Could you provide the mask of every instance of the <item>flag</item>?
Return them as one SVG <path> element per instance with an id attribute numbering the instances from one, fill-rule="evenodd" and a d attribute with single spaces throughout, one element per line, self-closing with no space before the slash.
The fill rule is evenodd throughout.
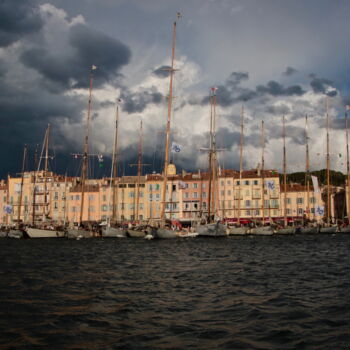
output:
<path id="1" fill-rule="evenodd" d="M 211 90 L 212 94 L 215 94 L 217 89 L 219 88 L 217 87 L 212 87 Z"/>
<path id="2" fill-rule="evenodd" d="M 324 206 L 317 205 L 315 208 L 315 215 L 318 216 L 324 216 Z"/>
<path id="3" fill-rule="evenodd" d="M 98 67 L 94 65 L 92 65 L 91 68 L 91 70 L 96 70 Z"/>
<path id="4" fill-rule="evenodd" d="M 171 152 L 174 153 L 179 153 L 181 151 L 182 147 L 182 146 L 174 142 L 172 142 L 171 148 Z"/>
<path id="5" fill-rule="evenodd" d="M 275 184 L 274 180 L 268 180 L 265 182 L 268 189 L 270 190 L 274 190 L 275 188 Z"/>
<path id="6" fill-rule="evenodd" d="M 4 208 L 3 207 L 5 213 L 7 214 L 11 214 L 13 209 L 12 205 L 5 205 Z"/>
<path id="7" fill-rule="evenodd" d="M 311 175 L 311 177 L 314 189 L 314 193 L 320 193 L 320 189 L 318 184 L 318 180 L 316 176 Z"/>
<path id="8" fill-rule="evenodd" d="M 99 167 L 102 168 L 103 167 L 103 163 L 104 159 L 103 160 L 103 155 L 98 155 L 98 157 Z"/>
<path id="9" fill-rule="evenodd" d="M 186 182 L 185 184 L 185 182 L 180 180 L 179 183 L 179 189 L 186 189 L 188 186 Z"/>

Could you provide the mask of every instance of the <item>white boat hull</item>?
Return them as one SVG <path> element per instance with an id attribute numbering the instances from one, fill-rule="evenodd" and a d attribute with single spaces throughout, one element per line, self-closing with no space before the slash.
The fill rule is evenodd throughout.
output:
<path id="1" fill-rule="evenodd" d="M 173 230 L 162 228 L 158 228 L 156 231 L 156 237 L 162 239 L 167 239 L 176 238 L 178 237 L 177 233 L 178 232 Z"/>
<path id="2" fill-rule="evenodd" d="M 133 238 L 143 238 L 147 235 L 146 234 L 143 230 L 139 231 L 139 230 L 128 229 L 127 232 L 128 235 Z"/>
<path id="3" fill-rule="evenodd" d="M 19 239 L 23 238 L 24 234 L 23 235 L 23 231 L 15 229 L 10 229 L 7 235 L 8 238 L 14 238 Z"/>
<path id="4" fill-rule="evenodd" d="M 228 234 L 231 235 L 246 235 L 248 231 L 249 228 L 247 227 L 230 227 L 228 230 Z"/>
<path id="5" fill-rule="evenodd" d="M 67 232 L 67 238 L 72 239 L 89 238 L 95 237 L 94 232 L 93 232 L 89 230 L 79 229 L 68 229 Z"/>
<path id="6" fill-rule="evenodd" d="M 111 227 L 107 227 L 102 229 L 102 237 L 107 238 L 122 238 L 126 237 L 126 230 L 122 228 Z"/>
<path id="7" fill-rule="evenodd" d="M 274 230 L 269 226 L 265 226 L 263 227 L 255 227 L 251 229 L 250 228 L 249 234 L 256 235 L 260 235 L 269 236 L 274 234 Z"/>
<path id="8" fill-rule="evenodd" d="M 227 236 L 226 227 L 225 225 L 218 223 L 212 223 L 214 224 L 198 225 L 196 228 L 197 232 L 199 236 L 218 237 L 220 237 Z"/>
<path id="9" fill-rule="evenodd" d="M 65 236 L 65 232 L 63 231 L 53 230 L 45 229 L 33 228 L 29 227 L 25 229 L 27 233 L 30 238 L 61 238 Z"/>

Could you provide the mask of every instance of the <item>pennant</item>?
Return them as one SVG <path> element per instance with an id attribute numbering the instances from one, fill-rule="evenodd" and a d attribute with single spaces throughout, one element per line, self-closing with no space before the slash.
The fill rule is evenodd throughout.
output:
<path id="1" fill-rule="evenodd" d="M 318 180 L 316 176 L 311 175 L 311 177 L 314 189 L 314 193 L 320 193 L 320 189 L 318 184 Z"/>
<path id="2" fill-rule="evenodd" d="M 274 190 L 275 188 L 275 181 L 273 180 L 266 180 L 265 183 L 268 189 L 270 190 Z"/>
<path id="3" fill-rule="evenodd" d="M 179 153 L 181 151 L 182 147 L 181 145 L 177 144 L 174 142 L 172 142 L 171 148 L 171 152 L 174 153 Z"/>
<path id="4" fill-rule="evenodd" d="M 324 216 L 324 206 L 317 205 L 315 208 L 315 215 L 318 216 Z"/>
<path id="5" fill-rule="evenodd" d="M 5 205 L 4 208 L 3 207 L 5 213 L 7 214 L 11 214 L 13 209 L 12 205 Z"/>

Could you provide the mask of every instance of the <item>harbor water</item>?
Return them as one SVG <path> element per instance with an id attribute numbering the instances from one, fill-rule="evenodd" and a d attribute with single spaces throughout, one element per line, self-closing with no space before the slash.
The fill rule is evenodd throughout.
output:
<path id="1" fill-rule="evenodd" d="M 11 349 L 249 349 L 350 349 L 350 234 L 309 236 L 203 238 L 147 241 L 142 239 L 88 239 L 84 240 L 48 239 L 24 240 L 0 239 L 0 350 Z"/>

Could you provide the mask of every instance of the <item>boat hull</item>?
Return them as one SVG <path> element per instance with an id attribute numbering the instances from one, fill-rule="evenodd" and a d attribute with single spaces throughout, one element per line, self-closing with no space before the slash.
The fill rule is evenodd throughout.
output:
<path id="1" fill-rule="evenodd" d="M 63 231 L 53 230 L 45 229 L 33 228 L 29 227 L 26 229 L 27 235 L 28 233 L 29 238 L 61 238 L 65 236 L 65 232 Z"/>
<path id="2" fill-rule="evenodd" d="M 67 238 L 72 239 L 89 238 L 95 237 L 94 232 L 93 232 L 89 230 L 77 229 L 68 229 L 67 232 Z"/>
<path id="3" fill-rule="evenodd" d="M 265 227 L 255 227 L 251 229 L 250 228 L 249 234 L 253 235 L 264 236 L 270 236 L 274 234 L 274 230 L 269 226 Z"/>
<path id="4" fill-rule="evenodd" d="M 347 227 L 341 227 L 340 232 L 341 233 L 350 233 L 350 226 L 345 226 Z"/>
<path id="5" fill-rule="evenodd" d="M 24 237 L 24 235 L 23 231 L 14 229 L 10 229 L 7 235 L 8 238 L 13 238 L 20 239 Z"/>
<path id="6" fill-rule="evenodd" d="M 126 231 L 125 229 L 113 227 L 107 227 L 103 229 L 102 230 L 102 237 L 107 238 L 123 238 L 127 236 Z"/>
<path id="7" fill-rule="evenodd" d="M 295 228 L 291 227 L 289 228 L 282 228 L 276 231 L 276 234 L 279 235 L 291 235 L 295 234 Z"/>
<path id="8" fill-rule="evenodd" d="M 338 232 L 338 227 L 336 226 L 331 226 L 329 227 L 322 227 L 319 229 L 319 233 L 326 233 L 324 234 L 330 233 L 334 233 Z"/>
<path id="9" fill-rule="evenodd" d="M 136 230 L 130 229 L 128 229 L 127 232 L 128 236 L 134 238 L 144 238 L 146 235 L 147 234 L 143 231 Z"/>
<path id="10" fill-rule="evenodd" d="M 176 238 L 178 237 L 177 233 L 178 232 L 173 230 L 162 228 L 158 228 L 156 231 L 156 237 L 162 239 L 169 239 Z"/>
<path id="11" fill-rule="evenodd" d="M 296 229 L 296 233 L 301 234 L 317 234 L 319 229 L 317 228 L 319 227 L 301 227 Z"/>
<path id="12" fill-rule="evenodd" d="M 223 237 L 227 236 L 226 227 L 225 225 L 218 223 L 212 223 L 214 224 L 198 225 L 196 229 L 199 236 L 216 237 Z"/>
<path id="13" fill-rule="evenodd" d="M 232 227 L 228 229 L 228 234 L 231 235 L 246 235 L 248 231 L 249 228 L 245 227 Z"/>

